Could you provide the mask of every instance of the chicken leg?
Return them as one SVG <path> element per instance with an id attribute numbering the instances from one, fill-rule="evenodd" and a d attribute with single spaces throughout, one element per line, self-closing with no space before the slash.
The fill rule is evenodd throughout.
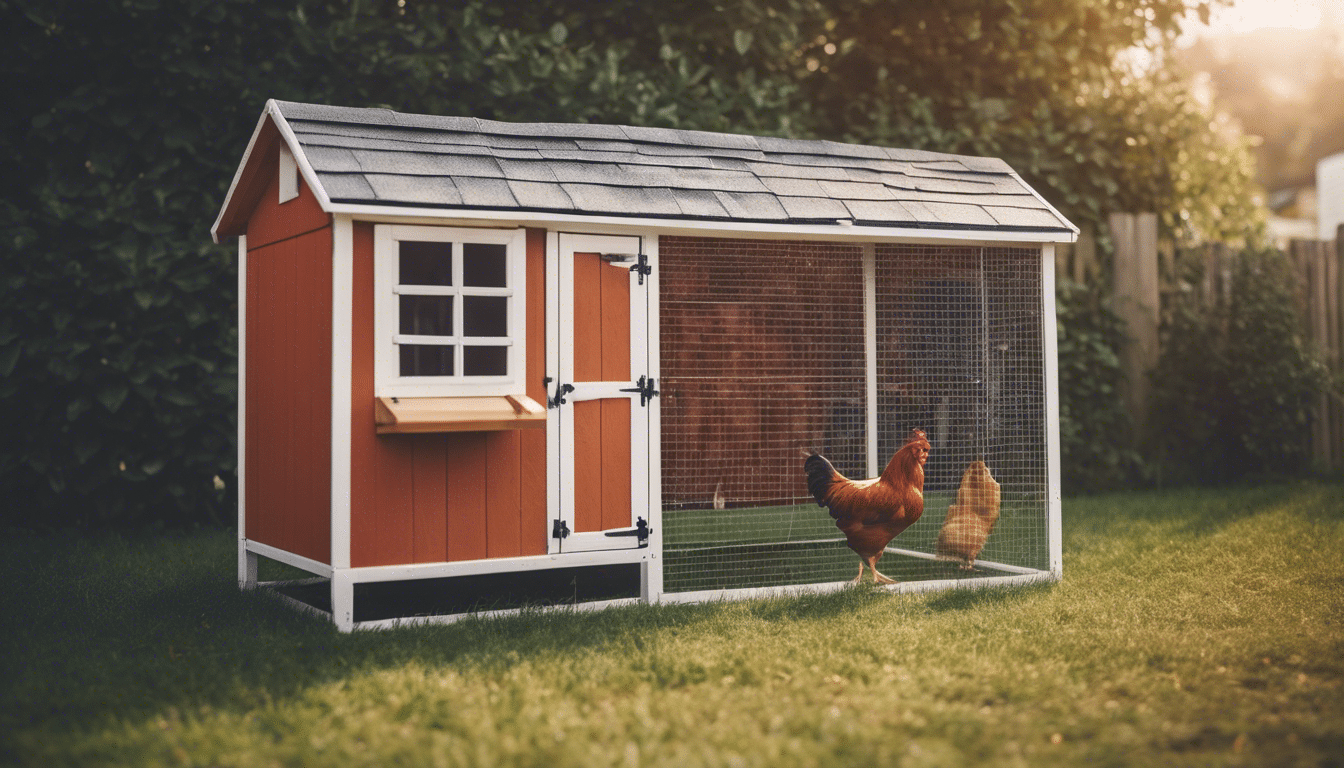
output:
<path id="1" fill-rule="evenodd" d="M 870 569 L 873 575 L 873 580 L 875 584 L 893 584 L 898 582 L 880 573 L 876 568 L 877 561 L 881 558 L 883 553 L 879 553 L 872 556 L 860 556 L 861 561 L 860 564 L 858 574 L 850 583 L 856 585 L 861 583 L 866 568 Z"/>
<path id="2" fill-rule="evenodd" d="M 898 582 L 882 574 L 877 570 L 876 565 L 883 555 L 883 552 L 879 552 L 868 560 L 868 564 L 873 574 L 875 584 L 894 584 Z"/>
<path id="3" fill-rule="evenodd" d="M 860 584 L 865 571 L 866 562 L 861 558 L 858 574 L 850 583 L 856 585 Z"/>

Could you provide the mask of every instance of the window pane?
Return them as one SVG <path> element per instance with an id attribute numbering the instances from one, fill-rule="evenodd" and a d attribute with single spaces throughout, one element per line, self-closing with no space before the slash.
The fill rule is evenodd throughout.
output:
<path id="1" fill-rule="evenodd" d="M 469 346 L 464 348 L 464 375 L 469 376 L 503 376 L 508 374 L 507 366 L 508 347 L 501 347 Z"/>
<path id="2" fill-rule="evenodd" d="M 400 314 L 399 333 L 406 334 L 449 336 L 453 335 L 453 296 L 430 296 L 400 295 Z"/>
<path id="3" fill-rule="evenodd" d="M 452 244 L 447 242 L 399 241 L 399 283 L 405 285 L 433 285 L 448 286 L 452 285 Z"/>
<path id="4" fill-rule="evenodd" d="M 413 345 L 403 344 L 399 346 L 400 360 L 400 376 L 450 376 L 454 374 L 454 359 L 455 347 L 443 345 Z"/>
<path id="5" fill-rule="evenodd" d="M 490 244 L 464 243 L 463 248 L 463 281 L 466 286 L 489 287 L 507 287 L 506 270 L 506 246 L 502 244 Z"/>
<path id="6" fill-rule="evenodd" d="M 464 296 L 463 318 L 464 326 L 463 336 L 478 336 L 501 337 L 508 335 L 508 297 L 492 297 Z"/>

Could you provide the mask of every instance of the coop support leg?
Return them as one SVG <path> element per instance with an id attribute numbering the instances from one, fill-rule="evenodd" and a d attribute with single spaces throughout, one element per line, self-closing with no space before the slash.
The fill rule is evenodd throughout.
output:
<path id="1" fill-rule="evenodd" d="M 238 578 L 240 589 L 247 590 L 255 588 L 258 582 L 258 556 L 254 553 L 247 550 L 245 540 L 240 540 L 238 554 Z"/>
<path id="2" fill-rule="evenodd" d="M 646 604 L 658 603 L 661 591 L 660 585 L 656 583 L 658 574 L 654 571 L 656 563 L 649 561 L 643 561 L 640 568 L 640 598 Z"/>
<path id="3" fill-rule="evenodd" d="M 344 632 L 350 632 L 354 629 L 353 612 L 353 605 L 354 601 L 353 590 L 354 582 L 348 570 L 338 569 L 333 571 L 330 583 L 331 589 L 331 601 L 333 621 L 339 631 Z"/>

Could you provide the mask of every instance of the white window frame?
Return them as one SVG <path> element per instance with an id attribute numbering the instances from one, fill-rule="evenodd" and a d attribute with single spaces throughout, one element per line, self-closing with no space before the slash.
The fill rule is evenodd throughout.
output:
<path id="1" fill-rule="evenodd" d="M 491 396 L 517 394 L 525 392 L 526 370 L 526 296 L 525 233 L 523 229 L 504 230 L 412 225 L 376 225 L 374 234 L 375 280 L 375 393 L 381 397 L 426 397 Z M 506 342 L 500 345 L 497 337 L 481 338 L 453 336 L 433 337 L 407 336 L 399 333 L 399 296 L 403 293 L 399 284 L 399 241 L 448 242 L 454 244 L 454 287 L 422 287 L 404 292 L 409 295 L 454 295 L 454 330 L 463 328 L 464 296 L 503 296 L 509 299 Z M 506 245 L 506 288 L 470 288 L 462 285 L 462 243 Z M 400 371 L 399 343 L 447 343 L 457 347 L 454 376 L 401 376 Z M 508 376 L 465 376 L 462 367 L 463 346 L 474 346 L 506 346 Z"/>

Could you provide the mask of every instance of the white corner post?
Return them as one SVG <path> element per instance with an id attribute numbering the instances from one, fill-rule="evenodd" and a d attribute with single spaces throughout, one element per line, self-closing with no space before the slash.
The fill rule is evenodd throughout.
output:
<path id="1" fill-rule="evenodd" d="M 661 462 L 661 398 L 655 397 L 649 400 L 649 438 L 647 456 L 647 476 L 649 484 L 647 518 L 652 529 L 649 539 L 649 557 L 643 564 L 641 584 L 641 599 L 648 604 L 661 602 L 663 591 L 663 537 Z M 642 234 L 641 241 L 651 272 L 648 277 L 646 336 L 647 369 L 651 378 L 656 382 L 661 381 L 659 285 L 660 285 L 659 238 L 655 231 Z"/>
<path id="2" fill-rule="evenodd" d="M 353 299 L 353 223 L 349 215 L 337 215 L 333 217 L 332 244 L 331 447 L 331 593 L 332 617 L 338 629 L 345 632 L 353 630 L 353 591 L 350 538 L 351 522 L 351 434 Z"/>
<path id="3" fill-rule="evenodd" d="M 862 250 L 865 348 L 866 434 L 866 457 L 867 477 L 875 477 L 879 474 L 878 441 L 878 387 L 876 283 L 875 243 L 863 243 Z"/>
<path id="4" fill-rule="evenodd" d="M 247 240 L 245 235 L 240 235 L 238 239 L 237 286 L 238 329 L 237 372 L 238 372 L 236 426 L 236 459 L 238 578 L 240 589 L 254 589 L 258 580 L 258 560 L 256 555 L 248 550 L 246 537 L 245 494 L 246 383 Z"/>
<path id="5" fill-rule="evenodd" d="M 1055 265 L 1055 244 L 1047 243 L 1042 246 L 1041 258 L 1042 280 L 1042 340 L 1044 364 L 1045 418 L 1044 430 L 1047 444 L 1047 521 L 1049 556 L 1049 571 L 1054 578 L 1061 578 L 1063 569 L 1062 546 L 1062 490 L 1059 424 L 1059 403 Z"/>

